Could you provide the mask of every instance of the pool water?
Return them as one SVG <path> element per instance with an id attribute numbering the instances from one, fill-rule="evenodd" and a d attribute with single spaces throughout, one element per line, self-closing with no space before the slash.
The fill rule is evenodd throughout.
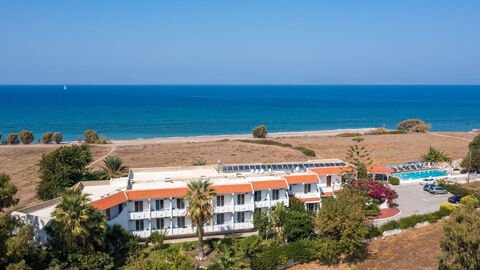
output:
<path id="1" fill-rule="evenodd" d="M 402 173 L 398 173 L 393 175 L 404 180 L 414 180 L 427 178 L 448 176 L 448 173 L 444 171 L 438 170 L 429 170 L 425 171 L 410 172 Z"/>

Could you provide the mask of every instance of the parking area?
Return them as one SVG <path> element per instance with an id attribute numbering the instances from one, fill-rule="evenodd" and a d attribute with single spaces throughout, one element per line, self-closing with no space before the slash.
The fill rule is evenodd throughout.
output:
<path id="1" fill-rule="evenodd" d="M 446 200 L 452 195 L 450 194 L 435 195 L 428 193 L 430 192 L 423 191 L 423 186 L 417 183 L 409 183 L 396 186 L 392 188 L 397 192 L 399 196 L 397 200 L 397 203 L 400 210 L 400 214 L 394 217 L 375 221 L 376 225 L 380 225 L 390 220 L 408 216 L 415 214 L 421 214 L 433 212 L 439 210 L 439 206 L 443 203 L 448 201 Z"/>

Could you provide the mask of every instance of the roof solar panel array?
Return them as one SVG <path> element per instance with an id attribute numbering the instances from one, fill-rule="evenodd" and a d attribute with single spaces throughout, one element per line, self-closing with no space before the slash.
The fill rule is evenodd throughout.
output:
<path id="1" fill-rule="evenodd" d="M 241 165 L 228 165 L 222 167 L 222 171 L 226 173 L 240 172 L 259 171 L 261 170 L 266 171 L 292 171 L 297 169 L 301 170 L 305 170 L 310 168 L 333 167 L 343 166 L 346 164 L 342 162 L 336 163 L 294 163 L 288 164 L 284 163 L 280 164 L 263 164 Z"/>

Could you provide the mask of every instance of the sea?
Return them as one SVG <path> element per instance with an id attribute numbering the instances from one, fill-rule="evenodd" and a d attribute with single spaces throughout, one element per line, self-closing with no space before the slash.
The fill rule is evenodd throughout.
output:
<path id="1" fill-rule="evenodd" d="M 412 118 L 419 118 L 431 124 L 433 131 L 467 131 L 480 128 L 480 86 L 438 85 L 157 85 L 68 85 L 65 91 L 63 85 L 0 85 L 0 130 L 4 139 L 9 133 L 31 130 L 38 139 L 44 131 L 61 132 L 65 141 L 74 140 L 86 130 L 93 129 L 109 139 L 126 139 L 250 133 L 255 126 L 264 124 L 270 132 L 306 131 L 374 127 L 384 127 L 394 129 L 401 120 Z"/>

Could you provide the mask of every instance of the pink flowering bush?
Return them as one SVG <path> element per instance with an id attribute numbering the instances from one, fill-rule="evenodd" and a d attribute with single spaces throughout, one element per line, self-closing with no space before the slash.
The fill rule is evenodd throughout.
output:
<path id="1" fill-rule="evenodd" d="M 398 194 L 393 190 L 379 182 L 380 181 L 370 180 L 371 179 L 364 181 L 356 181 L 352 183 L 354 187 L 360 188 L 367 196 L 373 199 L 376 203 L 381 204 L 386 201 L 390 205 L 395 202 L 396 198 L 398 198 Z"/>

